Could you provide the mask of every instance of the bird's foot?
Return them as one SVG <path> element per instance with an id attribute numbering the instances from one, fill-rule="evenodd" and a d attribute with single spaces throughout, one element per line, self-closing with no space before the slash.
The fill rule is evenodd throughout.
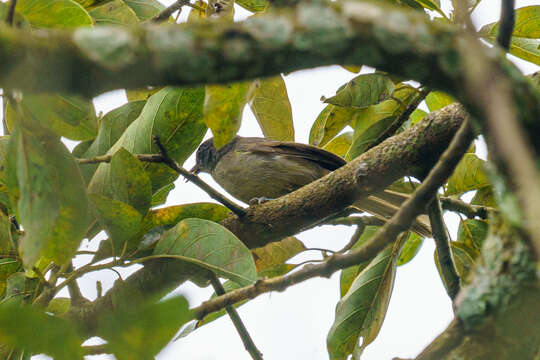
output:
<path id="1" fill-rule="evenodd" d="M 249 204 L 250 206 L 255 205 L 260 205 L 268 201 L 273 200 L 270 198 L 262 197 L 258 197 L 256 198 L 252 198 L 249 202 Z"/>

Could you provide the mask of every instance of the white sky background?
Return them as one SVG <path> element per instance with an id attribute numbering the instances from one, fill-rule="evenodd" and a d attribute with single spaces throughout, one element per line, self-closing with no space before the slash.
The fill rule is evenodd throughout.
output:
<path id="1" fill-rule="evenodd" d="M 339 298 L 339 272 L 329 279 L 313 279 L 289 288 L 283 293 L 274 292 L 262 295 L 239 308 L 239 313 L 259 350 L 264 354 L 265 359 L 328 359 L 326 347 L 326 336 L 334 319 L 335 306 Z M 378 337 L 365 351 L 362 358 L 370 360 L 383 360 L 395 357 L 414 357 L 446 327 L 453 317 L 450 301 L 444 289 L 433 261 L 434 246 L 431 239 L 427 239 L 418 255 L 408 264 L 398 268 L 394 289 L 387 315 Z M 320 100 L 321 95 L 332 96 L 338 88 L 356 75 L 336 66 L 295 72 L 285 77 L 287 88 L 293 111 L 296 141 L 307 143 L 310 127 L 319 113 L 324 107 Z M 224 359 L 250 360 L 249 356 L 229 319 L 226 316 L 169 345 L 156 358 L 160 360 L 177 359 L 195 359 L 199 360 Z M 298 237 L 309 247 L 319 247 L 338 250 L 349 241 L 353 229 L 343 226 L 325 226 L 302 233 Z M 190 183 L 186 183 L 180 178 L 176 183 L 176 187 L 169 195 L 167 205 L 208 201 L 213 201 L 208 195 Z M 85 295 L 92 299 L 96 296 L 95 280 L 102 280 L 104 292 L 111 287 L 117 276 L 111 271 L 102 271 L 86 275 L 79 282 Z M 474 13 L 473 20 L 477 27 L 498 20 L 500 1 L 483 0 Z M 125 103 L 126 99 L 123 90 L 96 97 L 95 102 L 97 110 L 105 113 Z M 178 288 L 175 293 L 186 295 L 192 307 L 196 306 L 213 294 L 212 288 L 201 289 L 189 283 Z M 239 134 L 246 136 L 262 136 L 256 120 L 247 106 Z M 525 74 L 539 70 L 537 66 L 518 60 L 518 65 Z M 457 231 L 457 216 L 445 216 L 454 239 Z M 293 263 L 308 259 L 321 258 L 316 252 L 312 251 L 293 258 Z M 516 0 L 516 8 L 540 4 L 540 0 Z M 88 356 L 87 359 L 113 359 L 112 355 Z M 90 245 L 85 239 L 83 249 L 96 249 L 96 239 Z M 247 12 L 237 8 L 236 19 L 247 17 Z M 202 174 L 204 180 L 219 188 L 207 174 Z M 194 163 L 193 155 L 185 164 L 184 168 L 190 168 Z M 89 260 L 88 256 L 79 256 L 77 262 L 81 264 Z M 442 0 L 444 10 L 449 10 L 449 0 Z M 167 6 L 174 0 L 159 0 Z M 126 279 L 129 272 L 120 269 Z M 181 17 L 187 16 L 188 11 L 186 7 Z M 66 296 L 68 292 L 64 291 L 58 296 Z M 44 355 L 33 359 L 47 359 Z"/>

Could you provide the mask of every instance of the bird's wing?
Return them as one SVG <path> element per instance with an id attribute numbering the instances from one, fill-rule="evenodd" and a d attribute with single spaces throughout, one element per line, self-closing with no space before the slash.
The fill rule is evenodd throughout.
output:
<path id="1" fill-rule="evenodd" d="M 328 170 L 332 171 L 346 164 L 346 161 L 342 158 L 332 153 L 314 146 L 292 142 L 277 141 L 268 139 L 252 138 L 254 141 L 248 141 L 244 143 L 243 149 L 238 149 L 240 150 L 272 154 L 276 155 L 293 157 L 305 159 L 311 161 Z"/>

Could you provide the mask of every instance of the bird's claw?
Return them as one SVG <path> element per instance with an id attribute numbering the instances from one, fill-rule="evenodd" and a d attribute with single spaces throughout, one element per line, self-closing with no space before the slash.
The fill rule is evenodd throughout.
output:
<path id="1" fill-rule="evenodd" d="M 249 202 L 249 204 L 250 206 L 255 205 L 260 205 L 268 201 L 272 200 L 272 199 L 264 197 L 258 197 L 256 198 L 252 198 Z"/>

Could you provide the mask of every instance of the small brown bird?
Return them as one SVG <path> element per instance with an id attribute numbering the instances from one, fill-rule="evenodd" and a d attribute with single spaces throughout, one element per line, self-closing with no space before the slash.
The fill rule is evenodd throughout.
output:
<path id="1" fill-rule="evenodd" d="M 202 143 L 196 153 L 196 165 L 191 171 L 195 173 L 204 172 L 210 173 L 216 182 L 234 197 L 246 203 L 259 198 L 278 198 L 322 177 L 346 164 L 344 159 L 332 153 L 314 146 L 292 142 L 287 142 L 255 137 L 244 137 L 236 136 L 231 142 L 216 150 L 212 138 Z M 370 196 L 352 205 L 385 220 L 391 217 L 408 195 L 385 190 L 376 196 Z M 413 230 L 423 236 L 431 236 L 431 230 L 427 216 L 419 216 L 413 226 Z"/>

